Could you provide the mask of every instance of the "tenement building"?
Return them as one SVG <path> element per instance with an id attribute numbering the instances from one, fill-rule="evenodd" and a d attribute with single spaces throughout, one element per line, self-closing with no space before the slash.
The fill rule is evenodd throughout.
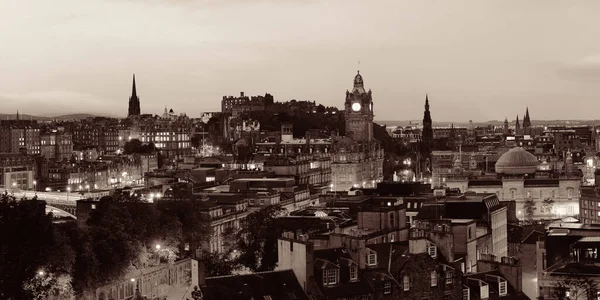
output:
<path id="1" fill-rule="evenodd" d="M 346 136 L 332 136 L 334 154 L 331 165 L 332 171 L 332 190 L 347 190 L 353 187 L 374 187 L 377 183 L 383 179 L 383 159 L 384 155 L 383 150 L 373 136 L 373 120 L 374 116 L 372 94 L 370 90 L 367 92 L 364 87 L 362 76 L 358 73 L 355 77 L 352 91 L 346 91 L 345 109 L 344 111 Z"/>
<path id="2" fill-rule="evenodd" d="M 535 156 L 520 147 L 515 147 L 502 155 L 496 163 L 495 168 L 496 174 L 492 175 L 470 176 L 461 176 L 459 171 L 456 176 L 446 179 L 446 185 L 450 188 L 458 188 L 462 192 L 495 193 L 501 201 L 515 201 L 518 219 L 540 219 L 559 218 L 577 215 L 579 211 L 579 205 L 581 178 L 574 168 L 570 153 L 568 154 L 564 164 L 564 169 L 551 172 L 539 170 L 540 164 Z"/>

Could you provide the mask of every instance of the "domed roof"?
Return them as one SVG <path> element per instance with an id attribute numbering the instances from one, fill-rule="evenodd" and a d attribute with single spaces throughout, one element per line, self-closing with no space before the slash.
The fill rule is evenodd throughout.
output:
<path id="1" fill-rule="evenodd" d="M 500 157 L 496 163 L 495 166 L 496 173 L 500 174 L 519 175 L 530 174 L 535 172 L 539 163 L 536 157 L 532 154 L 520 147 L 516 147 L 511 149 Z"/>

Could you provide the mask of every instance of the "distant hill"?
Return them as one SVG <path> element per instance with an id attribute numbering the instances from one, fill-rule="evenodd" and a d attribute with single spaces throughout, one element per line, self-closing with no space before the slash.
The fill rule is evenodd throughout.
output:
<path id="1" fill-rule="evenodd" d="M 30 120 L 47 121 L 58 120 L 62 121 L 71 120 L 77 120 L 84 119 L 92 117 L 98 117 L 97 115 L 87 114 L 71 114 L 56 116 L 49 117 L 45 116 L 36 116 L 24 114 L 19 114 L 20 119 L 25 120 Z M 16 114 L 0 114 L 0 120 L 16 120 Z M 105 117 L 111 117 L 110 115 Z"/>

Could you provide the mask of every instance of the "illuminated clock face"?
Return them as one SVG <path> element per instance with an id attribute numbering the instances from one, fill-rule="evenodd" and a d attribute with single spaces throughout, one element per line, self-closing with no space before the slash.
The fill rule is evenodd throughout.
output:
<path id="1" fill-rule="evenodd" d="M 355 111 L 359 111 L 361 108 L 361 104 L 359 103 L 353 103 L 352 106 L 352 110 Z"/>

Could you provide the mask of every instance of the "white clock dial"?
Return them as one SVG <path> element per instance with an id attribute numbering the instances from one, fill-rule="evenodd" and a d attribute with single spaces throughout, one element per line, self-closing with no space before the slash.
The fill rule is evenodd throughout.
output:
<path id="1" fill-rule="evenodd" d="M 359 103 L 353 103 L 352 106 L 352 110 L 355 111 L 359 111 L 361 108 L 361 104 Z"/>

